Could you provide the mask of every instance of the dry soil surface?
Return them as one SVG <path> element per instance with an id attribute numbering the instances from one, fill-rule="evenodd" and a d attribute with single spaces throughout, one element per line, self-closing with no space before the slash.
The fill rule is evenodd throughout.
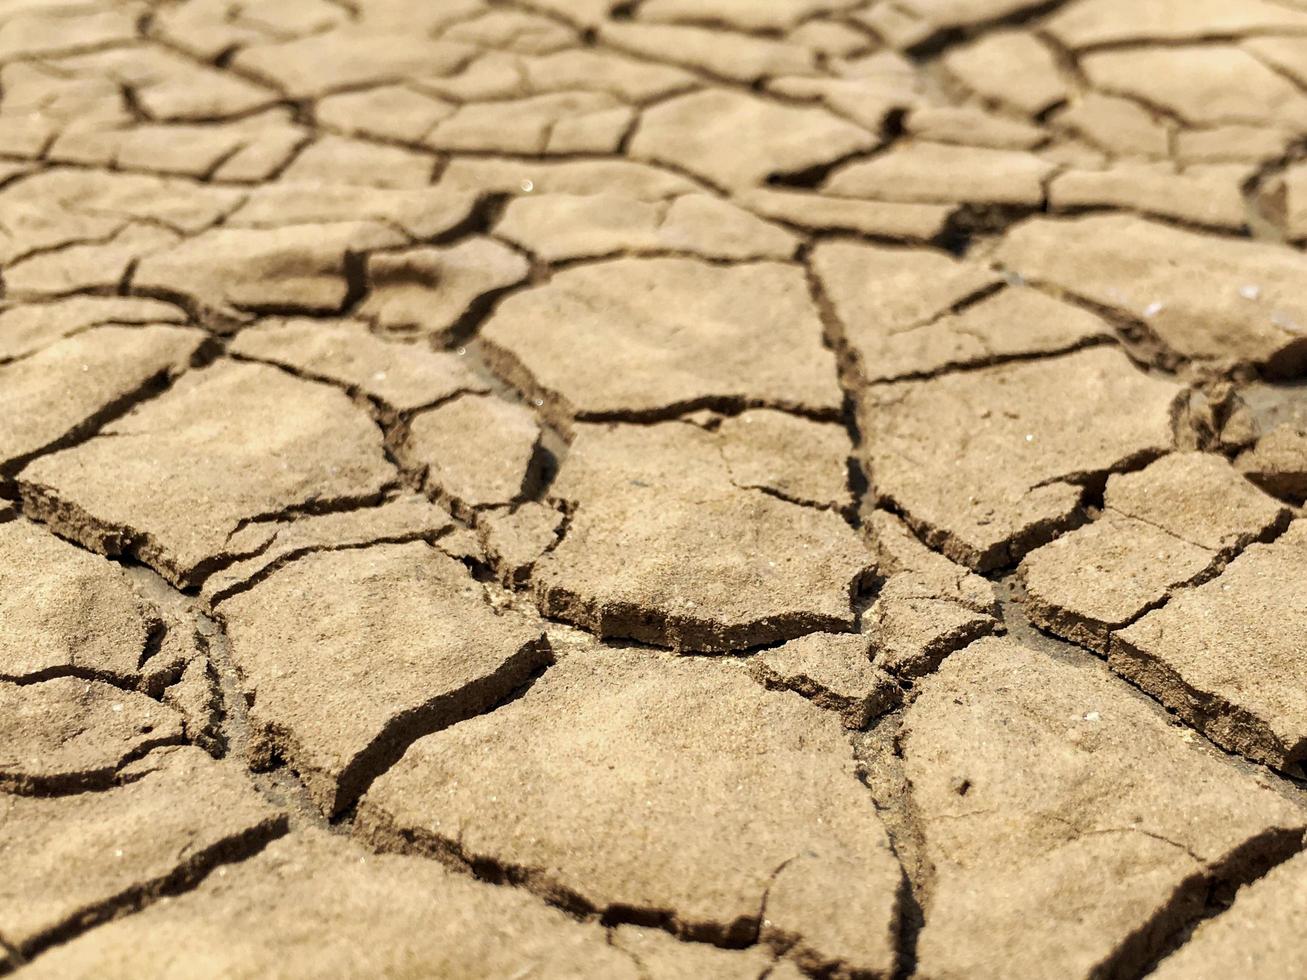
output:
<path id="1" fill-rule="evenodd" d="M 1307 973 L 1307 140 L 1307 0 L 0 0 L 0 974 L 55 978 L 539 977 L 943 980 L 1281 978 Z"/>

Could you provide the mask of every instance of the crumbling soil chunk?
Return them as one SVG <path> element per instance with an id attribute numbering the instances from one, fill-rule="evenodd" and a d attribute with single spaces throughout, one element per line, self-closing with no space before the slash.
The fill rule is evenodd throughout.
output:
<path id="1" fill-rule="evenodd" d="M 102 678 L 124 684 L 133 684 L 152 638 L 163 628 L 157 612 L 136 593 L 120 566 L 67 543 L 30 522 L 11 520 L 0 524 L 0 677 L 6 680 L 29 681 L 64 675 Z"/>
<path id="2" fill-rule="evenodd" d="M 303 830 L 274 842 L 258 855 L 209 875 L 195 891 L 108 924 L 46 954 L 26 971 L 37 977 L 89 977 L 107 970 L 125 975 L 152 975 L 181 969 L 198 978 L 275 975 L 289 968 L 317 974 L 344 972 L 396 976 L 417 971 L 445 976 L 588 975 L 634 980 L 642 975 L 630 956 L 608 945 L 599 925 L 579 923 L 514 889 L 498 887 L 447 871 L 434 862 L 372 853 L 321 830 Z M 306 934 L 320 937 L 305 945 Z"/>
<path id="3" fill-rule="evenodd" d="M 326 385 L 300 380 L 269 366 L 220 361 L 206 370 L 190 372 L 161 398 L 145 403 L 80 446 L 40 458 L 24 470 L 20 483 L 27 511 L 88 548 L 110 555 L 129 554 L 148 564 L 177 585 L 195 585 L 227 555 L 230 537 L 250 521 L 296 510 L 376 498 L 396 474 L 383 455 L 381 430 L 343 393 Z"/>
<path id="4" fill-rule="evenodd" d="M 105 683 L 64 676 L 32 685 L 0 684 L 0 727 L 6 749 L 4 761 L 0 761 L 0 789 L 26 794 L 43 794 L 100 788 L 110 783 L 118 767 L 159 745 L 182 741 L 182 718 L 171 709 L 143 695 Z"/>
<path id="5" fill-rule="evenodd" d="M 103 326 L 60 341 L 24 359 L 0 367 L 0 412 L 7 420 L 0 441 L 0 479 L 16 470 L 28 459 L 65 441 L 84 435 L 184 369 L 205 338 L 199 331 L 161 325 L 138 328 Z"/>
<path id="6" fill-rule="evenodd" d="M 874 491 L 904 513 L 908 521 L 928 543 L 979 572 L 1004 567 L 1076 523 L 1084 483 L 1162 454 L 1172 446 L 1171 415 L 1181 389 L 1175 383 L 1143 374 L 1117 349 L 1095 348 L 1058 357 L 939 376 L 926 380 L 872 385 L 864 390 L 861 412 Z"/>
<path id="7" fill-rule="evenodd" d="M 1019 570 L 1026 589 L 1026 612 L 1037 626 L 1105 655 L 1112 633 L 1165 601 L 1174 589 L 1209 578 L 1249 543 L 1277 535 L 1288 526 L 1290 511 L 1241 477 L 1224 458 L 1213 454 L 1183 453 L 1166 456 L 1137 473 L 1113 475 L 1107 481 L 1102 518 L 1061 537 L 1027 556 Z"/>
<path id="8" fill-rule="evenodd" d="M 1238 774 L 1209 749 L 1187 743 L 1164 715 L 1101 672 L 1061 663 L 1006 640 L 986 639 L 947 659 L 905 714 L 900 746 L 933 879 L 917 949 L 920 972 L 943 977 L 1037 976 L 1084 977 L 1142 969 L 1169 934 L 1201 910 L 1212 881 L 1244 881 L 1299 848 L 1305 822 L 1302 810 L 1253 778 Z"/>
<path id="9" fill-rule="evenodd" d="M 767 691 L 735 663 L 613 649 L 569 653 L 518 700 L 482 718 L 445 730 L 415 744 L 400 763 L 377 782 L 361 805 L 357 833 L 391 848 L 406 846 L 497 867 L 557 902 L 581 909 L 610 910 L 620 918 L 654 918 L 681 935 L 732 945 L 782 938 L 809 961 L 885 977 L 893 968 L 899 870 L 870 801 L 854 777 L 838 720 L 792 694 Z M 588 813 L 587 830 L 578 833 L 575 813 Z M 631 813 L 639 814 L 640 835 L 629 834 Z M 525 743 L 507 733 L 531 731 Z"/>
<path id="10" fill-rule="evenodd" d="M 582 426 L 550 494 L 573 512 L 562 543 L 537 562 L 532 578 L 540 611 L 608 637 L 628 638 L 685 651 L 720 652 L 772 643 L 816 631 L 844 631 L 853 628 L 852 599 L 871 561 L 856 533 L 837 514 L 787 502 L 770 494 L 737 486 L 715 435 L 687 423 L 673 422 L 650 426 Z"/>
<path id="11" fill-rule="evenodd" d="M 574 419 L 653 419 L 705 407 L 769 407 L 834 417 L 843 399 L 835 380 L 833 356 L 822 345 L 822 328 L 800 269 L 770 261 L 724 267 L 686 258 L 621 259 L 569 269 L 555 275 L 549 283 L 503 301 L 482 332 L 493 368 L 516 387 L 541 403 L 546 414 L 564 428 Z"/>
<path id="12" fill-rule="evenodd" d="M 1296 770 L 1307 754 L 1307 682 L 1302 670 L 1301 642 L 1307 628 L 1307 599 L 1299 585 L 1307 568 L 1307 524 L 1300 520 L 1272 544 L 1253 544 L 1217 577 L 1199 588 L 1176 595 L 1166 606 L 1149 614 L 1115 636 L 1109 657 L 1111 667 L 1166 704 L 1219 745 L 1280 769 Z"/>
<path id="13" fill-rule="evenodd" d="M 216 864 L 245 856 L 285 830 L 286 816 L 262 801 L 234 765 L 217 762 L 192 746 L 156 749 L 122 773 L 122 785 L 99 792 L 50 797 L 0 796 L 0 844 L 7 872 L 0 886 L 0 925 L 7 945 L 26 955 L 121 912 L 151 901 L 170 888 L 193 882 Z"/>
<path id="14" fill-rule="evenodd" d="M 314 553 L 291 562 L 255 586 L 219 604 L 218 613 L 227 627 L 232 658 L 252 699 L 250 718 L 257 735 L 254 763 L 266 765 L 274 756 L 285 760 L 305 782 L 313 801 L 331 816 L 350 804 L 377 773 L 393 762 L 416 737 L 473 716 L 507 697 L 550 659 L 539 625 L 512 612 L 496 613 L 465 567 L 423 542 Z"/>

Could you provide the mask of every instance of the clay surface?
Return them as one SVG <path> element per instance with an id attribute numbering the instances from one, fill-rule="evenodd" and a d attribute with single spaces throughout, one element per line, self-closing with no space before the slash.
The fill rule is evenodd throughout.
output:
<path id="1" fill-rule="evenodd" d="M 217 977 L 365 971 L 392 976 L 431 971 L 447 977 L 529 972 L 634 978 L 641 975 L 631 956 L 608 946 L 602 928 L 580 924 L 526 896 L 450 873 L 431 861 L 375 854 L 318 830 L 305 830 L 275 842 L 258 856 L 209 876 L 193 893 L 108 925 L 52 953 L 26 972 L 33 976 L 88 977 L 107 969 L 125 974 L 179 968 L 196 977 Z M 303 936 L 323 929 L 323 941 L 302 947 Z"/>
<path id="2" fill-rule="evenodd" d="M 1157 711 L 1101 672 L 1058 664 L 1010 641 L 985 640 L 947 660 L 905 715 L 901 747 L 924 846 L 935 873 L 917 953 L 923 973 L 933 976 L 1005 976 L 1013 969 L 1030 976 L 1089 976 L 1146 964 L 1158 941 L 1203 902 L 1206 881 L 1225 877 L 1238 881 L 1298 848 L 1304 824 L 1302 811 L 1251 779 L 1230 780 L 1223 762 L 1209 750 L 1188 745 Z M 1180 791 L 1202 809 L 1175 809 L 1168 801 Z M 1009 801 L 1039 799 L 1039 807 L 1013 807 Z"/>
<path id="3" fill-rule="evenodd" d="M 0 971 L 22 977 L 560 977 L 779 980 L 1084 980 L 1301 975 L 1302 856 L 1307 817 L 1307 0 L 15 0 L 0 7 Z"/>
<path id="4" fill-rule="evenodd" d="M 1006 565 L 1075 523 L 1084 481 L 1163 453 L 1172 446 L 1171 412 L 1180 390 L 1174 382 L 1141 374 L 1120 352 L 1106 348 L 923 380 L 868 386 L 861 409 L 875 491 L 905 513 L 910 524 L 949 556 L 983 572 Z M 917 448 L 930 442 L 939 447 L 949 445 L 922 456 Z"/>
<path id="5" fill-rule="evenodd" d="M 419 735 L 466 718 L 504 698 L 550 660 L 539 627 L 515 615 L 494 613 L 478 584 L 459 563 L 421 542 L 310 554 L 289 563 L 252 588 L 220 604 L 218 611 L 230 637 L 232 658 L 248 690 L 256 742 L 252 750 L 255 764 L 266 764 L 275 752 L 302 776 L 312 797 L 330 816 L 349 804 L 375 773 Z"/>
<path id="6" fill-rule="evenodd" d="M 430 852 L 490 863 L 542 893 L 579 908 L 626 910 L 625 916 L 661 918 L 677 933 L 736 945 L 773 933 L 788 937 L 811 959 L 884 975 L 892 970 L 898 872 L 879 823 L 840 752 L 839 722 L 790 693 L 768 692 L 732 663 L 611 650 L 591 654 L 573 653 L 551 669 L 519 700 L 492 714 L 423 739 L 373 787 L 360 808 L 359 832 L 366 838 L 391 847 L 412 838 Z M 576 834 L 572 818 L 578 807 L 599 818 L 593 826 L 618 832 Z M 619 832 L 623 822 L 607 815 L 640 813 L 640 837 Z M 514 746 L 503 734 L 522 723 L 534 732 L 531 742 Z M 518 811 L 535 814 L 529 830 L 517 822 Z M 571 733 L 583 723 L 593 736 L 579 741 Z M 758 741 L 755 725 L 764 725 L 770 735 Z"/>
<path id="7" fill-rule="evenodd" d="M 1138 472 L 1108 477 L 1102 516 L 1028 555 L 1018 570 L 1026 589 L 1026 612 L 1037 626 L 1106 655 L 1112 633 L 1168 599 L 1175 590 L 1208 579 L 1251 542 L 1275 537 L 1289 525 L 1290 511 L 1245 480 L 1221 457 L 1205 453 L 1179 453 L 1166 456 Z"/>
<path id="8" fill-rule="evenodd" d="M 1299 520 L 1275 543 L 1252 545 L 1218 577 L 1197 589 L 1178 595 L 1165 607 L 1149 614 L 1114 640 L 1109 661 L 1115 669 L 1165 701 L 1222 746 L 1284 769 L 1295 769 L 1307 754 L 1307 739 L 1302 702 L 1303 677 L 1297 651 L 1305 614 L 1303 598 L 1291 583 L 1307 559 L 1307 527 Z"/>
<path id="9" fill-rule="evenodd" d="M 183 377 L 163 398 L 142 405 L 83 445 L 39 459 L 24 470 L 20 484 L 31 511 L 86 547 L 109 554 L 132 554 L 178 584 L 197 584 L 214 561 L 225 554 L 230 536 L 250 520 L 298 507 L 376 496 L 393 480 L 394 470 L 382 454 L 380 429 L 340 391 L 296 379 L 274 368 L 226 361 Z"/>
<path id="10" fill-rule="evenodd" d="M 751 263 L 725 267 L 686 258 L 624 259 L 563 271 L 544 286 L 504 300 L 482 332 L 497 371 L 537 399 L 554 422 L 565 426 L 573 419 L 642 419 L 663 417 L 695 408 L 742 405 L 763 406 L 831 416 L 837 412 L 842 398 L 833 378 L 833 357 L 821 344 L 822 329 L 799 269 L 776 263 Z"/>
<path id="11" fill-rule="evenodd" d="M 819 630 L 847 630 L 853 626 L 852 599 L 871 561 L 854 531 L 835 513 L 791 503 L 763 491 L 738 486 L 716 435 L 679 421 L 650 427 L 585 425 L 580 430 L 551 494 L 573 512 L 564 540 L 537 563 L 532 579 L 539 608 L 544 614 L 583 626 L 601 636 L 629 638 L 681 650 L 719 652 L 761 645 Z M 722 549 L 703 550 L 705 538 L 723 543 Z"/>
<path id="12" fill-rule="evenodd" d="M 123 785 L 99 792 L 50 797 L 5 796 L 2 812 L 7 876 L 0 894 L 0 913 L 6 944 L 22 953 L 36 949 L 159 894 L 170 885 L 193 881 L 220 860 L 246 855 L 285 830 L 285 816 L 259 798 L 235 766 L 216 762 L 196 748 L 180 747 L 153 752 L 124 772 Z"/>

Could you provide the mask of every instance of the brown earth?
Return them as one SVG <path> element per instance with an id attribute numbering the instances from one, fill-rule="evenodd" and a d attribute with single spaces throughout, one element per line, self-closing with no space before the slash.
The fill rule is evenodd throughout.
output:
<path id="1" fill-rule="evenodd" d="M 25 977 L 572 977 L 920 980 L 1299 976 L 1307 956 L 1307 231 L 1307 0 L 29 0 L 0 6 L 0 973 Z"/>

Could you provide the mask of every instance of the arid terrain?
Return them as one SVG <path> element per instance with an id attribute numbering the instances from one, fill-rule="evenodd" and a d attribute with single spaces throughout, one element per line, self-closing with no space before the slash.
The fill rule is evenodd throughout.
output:
<path id="1" fill-rule="evenodd" d="M 21 978 L 878 978 L 882 980 L 1218 980 L 1307 977 L 1307 0 L 0 0 L 0 971 Z"/>

